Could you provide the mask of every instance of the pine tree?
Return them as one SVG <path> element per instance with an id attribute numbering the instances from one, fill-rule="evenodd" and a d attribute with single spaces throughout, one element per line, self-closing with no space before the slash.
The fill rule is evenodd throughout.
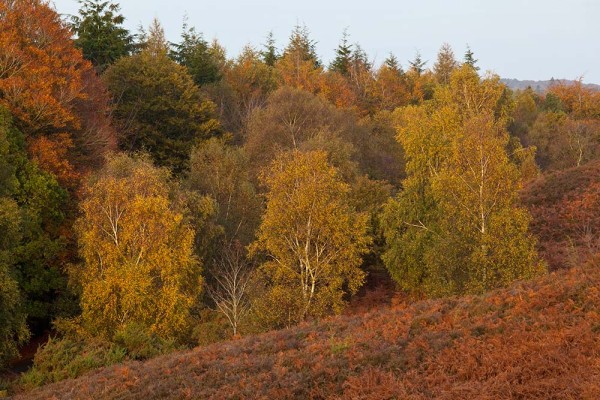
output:
<path id="1" fill-rule="evenodd" d="M 267 34 L 266 43 L 263 45 L 264 49 L 261 53 L 262 59 L 264 63 L 271 67 L 274 67 L 276 62 L 280 58 L 276 47 L 273 33 L 272 31 Z"/>
<path id="2" fill-rule="evenodd" d="M 110 91 L 118 96 L 115 106 L 113 116 L 121 132 L 119 144 L 122 149 L 128 151 L 147 150 L 158 165 L 171 167 L 176 172 L 181 172 L 186 169 L 191 147 L 200 141 L 221 134 L 221 127 L 215 116 L 215 104 L 205 99 L 186 67 L 179 65 L 168 56 L 168 47 L 162 29 L 156 22 L 151 28 L 146 48 L 141 52 L 133 56 L 120 59 L 105 72 L 104 78 Z"/>
<path id="3" fill-rule="evenodd" d="M 283 57 L 291 57 L 297 61 L 295 62 L 304 62 L 309 61 L 313 63 L 315 68 L 321 67 L 321 62 L 316 52 L 316 42 L 310 38 L 310 33 L 307 27 L 305 26 L 296 25 L 290 36 L 289 42 L 283 53 Z"/>
<path id="4" fill-rule="evenodd" d="M 78 0 L 81 5 L 78 16 L 71 17 L 71 25 L 77 36 L 75 43 L 82 51 L 84 58 L 90 61 L 101 72 L 121 57 L 129 55 L 133 49 L 133 38 L 129 31 L 122 26 L 126 18 L 119 13 L 120 9 L 119 4 L 102 0 Z"/>
<path id="5" fill-rule="evenodd" d="M 428 61 L 423 61 L 421 55 L 419 51 L 417 51 L 415 55 L 415 58 L 411 61 L 409 61 L 410 69 L 411 71 L 415 72 L 419 76 L 424 72 L 424 68 L 427 62 Z"/>
<path id="6" fill-rule="evenodd" d="M 464 64 L 471 66 L 471 67 L 477 71 L 481 69 L 475 64 L 479 61 L 478 60 L 474 58 L 474 54 L 471 49 L 469 45 L 467 43 L 467 48 L 464 57 Z"/>
<path id="7" fill-rule="evenodd" d="M 196 84 L 200 86 L 212 83 L 217 82 L 221 79 L 221 72 L 217 61 L 211 51 L 209 44 L 203 37 L 201 33 L 196 32 L 195 27 L 190 27 L 184 22 L 182 33 L 182 39 L 181 43 L 175 45 L 174 49 L 171 53 L 172 58 L 181 65 L 187 67 Z"/>
<path id="8" fill-rule="evenodd" d="M 396 56 L 392 53 L 390 53 L 388 57 L 385 59 L 384 64 L 387 68 L 394 72 L 399 73 L 397 74 L 402 75 L 404 72 Z"/>
<path id="9" fill-rule="evenodd" d="M 346 28 L 343 32 L 342 38 L 335 52 L 335 56 L 334 60 L 330 63 L 329 70 L 332 71 L 337 72 L 347 77 L 350 73 L 350 70 L 353 57 L 353 50 L 352 45 L 348 43 L 349 35 Z"/>

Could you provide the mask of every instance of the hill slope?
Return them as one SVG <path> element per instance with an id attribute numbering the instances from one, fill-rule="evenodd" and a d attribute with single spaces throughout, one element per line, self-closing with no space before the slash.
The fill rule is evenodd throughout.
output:
<path id="1" fill-rule="evenodd" d="M 546 174 L 531 182 L 525 187 L 521 194 L 522 203 L 528 208 L 532 215 L 531 230 L 538 237 L 540 254 L 546 259 L 551 270 L 582 264 L 587 259 L 596 254 L 600 253 L 600 161 L 594 161 L 581 166 Z"/>
<path id="2" fill-rule="evenodd" d="M 573 80 L 560 79 L 548 80 L 528 80 L 506 79 L 501 79 L 501 82 L 508 86 L 511 90 L 524 90 L 530 87 L 535 91 L 541 93 L 547 91 L 550 86 L 560 83 L 565 84 L 572 84 L 576 82 Z M 583 86 L 590 89 L 600 90 L 600 85 L 595 84 L 591 83 L 584 83 Z"/>
<path id="3" fill-rule="evenodd" d="M 144 363 L 134 362 L 97 371 L 80 378 L 50 385 L 16 397 L 31 399 L 153 399 L 158 398 L 269 399 L 304 398 L 367 399 L 600 399 L 600 266 L 591 264 L 581 268 L 556 272 L 532 282 L 518 283 L 511 288 L 480 296 L 423 301 L 407 306 L 382 309 L 362 315 L 333 318 L 317 323 L 251 337 L 157 358 Z"/>

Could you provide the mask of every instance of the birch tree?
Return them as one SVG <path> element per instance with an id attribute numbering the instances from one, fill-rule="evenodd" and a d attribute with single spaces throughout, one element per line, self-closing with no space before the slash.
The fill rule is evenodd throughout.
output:
<path id="1" fill-rule="evenodd" d="M 338 170 L 328 165 L 326 152 L 301 152 L 295 151 L 281 154 L 262 177 L 262 182 L 267 188 L 267 207 L 258 235 L 258 239 L 252 246 L 253 251 L 264 250 L 270 260 L 260 267 L 271 281 L 271 295 L 279 293 L 283 295 L 271 297 L 278 303 L 271 306 L 287 310 L 286 325 L 317 316 L 340 312 L 344 304 L 343 297 L 346 292 L 355 293 L 363 283 L 365 273 L 360 269 L 361 255 L 366 251 L 369 240 L 366 234 L 368 216 L 358 213 L 350 207 L 347 198 L 349 187 L 339 179 Z"/>
<path id="2" fill-rule="evenodd" d="M 224 315 L 227 319 L 231 327 L 233 336 L 238 334 L 240 322 L 245 318 L 250 309 L 250 303 L 248 297 L 248 291 L 252 275 L 252 268 L 250 263 L 247 259 L 243 248 L 239 242 L 225 244 L 218 261 L 212 269 L 211 274 L 214 283 L 206 286 L 209 297 L 213 300 L 216 310 Z"/>
<path id="3" fill-rule="evenodd" d="M 169 174 L 166 170 L 154 167 L 146 158 L 134 158 L 124 155 L 118 155 L 108 159 L 106 167 L 85 187 L 85 196 L 80 205 L 81 215 L 76 226 L 83 265 L 72 269 L 70 277 L 81 286 L 81 303 L 83 324 L 91 333 L 111 338 L 117 330 L 131 323 L 146 327 L 151 332 L 165 339 L 180 339 L 191 326 L 190 313 L 200 294 L 202 281 L 200 264 L 193 253 L 194 231 L 187 222 L 183 209 L 170 197 Z"/>
<path id="4" fill-rule="evenodd" d="M 518 205 L 517 196 L 521 183 L 520 169 L 508 152 L 510 141 L 506 128 L 510 106 L 505 97 L 503 87 L 493 75 L 481 80 L 471 67 L 463 67 L 452 74 L 450 85 L 438 89 L 433 99 L 418 107 L 409 107 L 401 112 L 398 139 L 403 144 L 407 160 L 407 177 L 403 183 L 404 191 L 387 205 L 384 217 L 388 247 L 384 259 L 393 277 L 407 290 L 438 296 L 459 293 L 477 293 L 507 284 L 516 279 L 531 277 L 542 272 L 544 267 L 537 256 L 534 237 L 527 231 L 530 217 L 527 211 Z"/>

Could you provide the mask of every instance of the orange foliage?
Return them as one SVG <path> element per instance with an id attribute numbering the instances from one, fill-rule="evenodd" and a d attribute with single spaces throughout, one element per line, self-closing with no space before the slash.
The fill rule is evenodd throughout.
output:
<path id="1" fill-rule="evenodd" d="M 350 109 L 356 107 L 357 100 L 356 95 L 352 89 L 347 79 L 342 75 L 336 72 L 327 72 L 320 75 L 320 78 L 318 82 L 318 95 L 337 107 L 338 108 L 343 108 Z"/>
<path id="2" fill-rule="evenodd" d="M 22 129 L 28 133 L 35 133 L 48 128 L 61 129 L 71 126 L 76 127 L 80 124 L 71 108 L 73 101 L 82 98 L 82 75 L 92 68 L 90 63 L 84 60 L 80 51 L 75 48 L 71 40 L 71 32 L 60 19 L 60 16 L 43 1 L 39 0 L 11 1 L 1 0 L 0 6 L 0 79 L 0 105 L 5 105 L 19 121 Z"/>
<path id="3" fill-rule="evenodd" d="M 76 187 L 79 177 L 73 166 L 67 159 L 67 154 L 74 145 L 69 133 L 60 133 L 50 137 L 42 136 L 29 139 L 29 151 L 31 159 L 38 164 L 41 169 L 54 175 L 61 186 L 72 189 Z"/>
<path id="4" fill-rule="evenodd" d="M 576 118 L 600 118 L 600 91 L 584 87 L 580 79 L 572 83 L 560 83 L 549 88 L 548 93 L 555 95 L 560 99 L 566 112 L 572 115 Z"/>
<path id="5" fill-rule="evenodd" d="M 305 323 L 294 328 L 217 344 L 140 363 L 128 363 L 126 377 L 121 367 L 108 368 L 80 378 L 51 385 L 23 394 L 15 399 L 76 398 L 112 398 L 149 399 L 186 397 L 220 399 L 243 398 L 278 399 L 455 399 L 598 399 L 600 395 L 600 271 L 596 264 L 552 274 L 535 281 L 518 283 L 512 287 L 483 295 L 431 301 L 420 301 L 407 306 L 380 309 L 364 315 L 329 318 L 317 323 Z"/>
<path id="6" fill-rule="evenodd" d="M 377 72 L 375 84 L 373 86 L 373 95 L 377 100 L 381 109 L 392 111 L 396 108 L 409 104 L 411 97 L 411 93 L 409 93 L 406 81 L 404 77 L 400 75 L 398 71 L 395 71 L 384 65 Z"/>
<path id="7" fill-rule="evenodd" d="M 600 252 L 600 198 L 600 162 L 592 162 L 582 166 L 556 172 L 543 176 L 532 182 L 524 189 L 521 197 L 524 204 L 529 209 L 532 216 L 531 230 L 539 239 L 540 254 L 548 261 L 550 269 L 556 269 L 577 265 L 594 256 Z"/>
<path id="8" fill-rule="evenodd" d="M 315 67 L 314 60 L 303 60 L 293 55 L 292 55 L 281 58 L 276 65 L 276 69 L 283 85 L 288 86 L 307 91 L 314 94 L 318 91 L 319 83 L 319 77 L 324 70 L 320 67 Z"/>

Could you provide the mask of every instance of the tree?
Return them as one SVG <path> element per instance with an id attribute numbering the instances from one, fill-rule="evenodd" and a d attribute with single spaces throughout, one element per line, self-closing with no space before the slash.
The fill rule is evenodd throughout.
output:
<path id="1" fill-rule="evenodd" d="M 187 68 L 195 83 L 200 86 L 217 82 L 222 78 L 220 67 L 217 60 L 215 59 L 208 43 L 199 32 L 198 34 L 194 27 L 189 27 L 184 21 L 181 43 L 175 45 L 175 48 L 171 55 L 174 60 Z"/>
<path id="2" fill-rule="evenodd" d="M 0 105 L 8 108 L 15 118 L 20 129 L 27 135 L 41 133 L 47 130 L 77 128 L 80 122 L 72 108 L 73 102 L 84 97 L 82 77 L 91 67 L 90 63 L 83 58 L 79 50 L 74 47 L 71 38 L 71 33 L 66 24 L 61 21 L 60 16 L 43 1 L 39 0 L 30 1 L 0 1 L 0 13 L 2 20 L 0 27 L 0 91 Z"/>
<path id="3" fill-rule="evenodd" d="M 149 40 L 145 49 L 140 53 L 133 56 L 120 59 L 106 71 L 104 78 L 114 97 L 115 108 L 113 116 L 122 133 L 119 142 L 121 149 L 129 151 L 142 150 L 148 151 L 158 165 L 171 167 L 177 174 L 187 168 L 190 149 L 200 141 L 221 134 L 221 127 L 214 114 L 215 104 L 204 98 L 185 67 L 177 64 L 167 56 L 168 49 L 161 26 L 156 23 L 151 30 Z"/>
<path id="4" fill-rule="evenodd" d="M 250 310 L 250 302 L 248 298 L 249 286 L 251 282 L 252 270 L 251 265 L 247 259 L 243 248 L 239 242 L 225 244 L 222 252 L 220 258 L 211 271 L 211 275 L 215 283 L 207 286 L 208 295 L 214 303 L 217 310 L 226 317 L 231 327 L 233 336 L 238 335 L 240 323 L 247 315 Z"/>
<path id="5" fill-rule="evenodd" d="M 216 201 L 217 207 L 216 221 L 224 228 L 226 243 L 236 240 L 244 244 L 250 243 L 254 238 L 256 230 L 260 222 L 260 217 L 262 210 L 262 205 L 249 178 L 248 167 L 248 160 L 243 149 L 229 145 L 220 139 L 211 139 L 192 150 L 190 170 L 186 183 L 187 187 L 204 195 L 210 196 Z"/>
<path id="6" fill-rule="evenodd" d="M 19 229 L 21 224 L 19 208 L 15 202 L 5 197 L 0 197 L 0 228 L 3 234 L 0 240 L 0 368 L 4 367 L 5 362 L 9 361 L 18 354 L 18 346 L 26 341 L 29 337 L 29 331 L 26 324 L 26 318 L 18 283 L 14 275 L 12 253 L 21 239 Z"/>
<path id="7" fill-rule="evenodd" d="M 478 60 L 474 58 L 474 54 L 471 49 L 469 45 L 467 45 L 467 48 L 465 52 L 464 59 L 464 64 L 468 65 L 478 72 L 480 68 L 475 64 L 479 61 Z"/>
<path id="8" fill-rule="evenodd" d="M 508 109 L 503 99 L 504 90 L 497 77 L 489 77 L 481 81 L 472 67 L 464 67 L 453 73 L 450 85 L 437 91 L 433 100 L 421 106 L 408 108 L 404 111 L 398 135 L 406 154 L 408 175 L 403 184 L 404 190 L 387 206 L 384 219 L 388 246 L 384 259 L 394 279 L 406 290 L 437 296 L 458 293 L 477 293 L 510 283 L 514 279 L 527 278 L 541 273 L 544 267 L 537 257 L 534 239 L 528 231 L 529 213 L 517 204 L 517 196 L 521 183 L 520 171 L 506 153 L 510 139 L 506 131 Z"/>
<path id="9" fill-rule="evenodd" d="M 247 46 L 225 72 L 226 82 L 235 94 L 235 100 L 238 106 L 235 107 L 239 130 L 244 130 L 251 114 L 256 109 L 264 106 L 267 100 L 269 94 L 277 88 L 277 78 L 274 69 L 261 60 L 260 54 L 252 48 Z"/>
<path id="10" fill-rule="evenodd" d="M 279 311 L 284 310 L 285 319 L 272 322 L 278 325 L 286 325 L 333 312 L 339 313 L 344 305 L 343 297 L 346 291 L 354 294 L 363 283 L 364 273 L 360 270 L 361 256 L 366 250 L 369 240 L 366 234 L 366 215 L 357 213 L 349 206 L 347 198 L 349 187 L 340 180 L 337 170 L 327 163 L 327 155 L 323 152 L 301 152 L 296 150 L 279 155 L 262 177 L 262 182 L 267 188 L 267 209 L 260 227 L 257 240 L 252 246 L 252 252 L 265 251 L 270 259 L 260 267 L 271 281 L 270 298 L 276 301 Z"/>
<path id="11" fill-rule="evenodd" d="M 436 62 L 434 65 L 434 73 L 438 82 L 439 83 L 445 85 L 449 84 L 451 75 L 453 71 L 457 68 L 458 64 L 454 57 L 454 53 L 452 49 L 448 43 L 444 43 L 440 49 L 438 53 Z"/>
<path id="12" fill-rule="evenodd" d="M 390 70 L 398 74 L 398 75 L 402 75 L 404 72 L 396 56 L 392 53 L 390 53 L 388 57 L 384 60 L 384 65 Z"/>
<path id="13" fill-rule="evenodd" d="M 416 75 L 420 76 L 425 70 L 424 68 L 427 62 L 427 61 L 422 60 L 422 56 L 418 50 L 415 55 L 415 58 L 411 61 L 409 61 L 410 70 L 416 74 Z"/>
<path id="14" fill-rule="evenodd" d="M 278 151 L 285 150 L 314 148 L 318 145 L 320 150 L 327 150 L 339 154 L 337 166 L 341 167 L 341 161 L 347 161 L 348 157 L 339 153 L 346 152 L 347 143 L 340 143 L 342 138 L 347 138 L 350 134 L 352 118 L 320 98 L 309 93 L 284 86 L 271 94 L 265 107 L 254 112 L 249 121 L 245 148 L 255 175 L 258 169 L 265 167 L 274 159 Z"/>
<path id="15" fill-rule="evenodd" d="M 351 67 L 353 51 L 352 45 L 348 43 L 348 39 L 349 35 L 346 28 L 343 32 L 342 37 L 340 43 L 335 51 L 335 57 L 329 66 L 329 70 L 339 73 L 344 76 L 349 76 Z"/>
<path id="16" fill-rule="evenodd" d="M 279 58 L 279 55 L 276 46 L 274 36 L 272 31 L 267 34 L 266 42 L 263 46 L 264 49 L 261 51 L 262 61 L 270 67 L 274 67 L 276 63 Z"/>
<path id="17" fill-rule="evenodd" d="M 69 261 L 68 243 L 69 235 L 66 217 L 70 207 L 69 196 L 52 175 L 41 170 L 36 163 L 29 160 L 25 135 L 15 127 L 10 114 L 7 110 L 0 107 L 0 197 L 7 208 L 5 216 L 13 216 L 12 222 L 18 221 L 16 235 L 7 232 L 7 239 L 12 236 L 11 245 L 4 248 L 5 266 L 18 283 L 18 289 L 22 297 L 22 310 L 27 316 L 28 326 L 36 333 L 47 328 L 54 317 L 70 313 L 74 307 L 70 307 L 71 294 L 67 287 L 67 280 L 62 266 Z"/>
<path id="18" fill-rule="evenodd" d="M 321 63 L 316 53 L 314 40 L 310 39 L 309 32 L 306 26 L 302 27 L 298 25 L 294 29 L 291 35 L 288 43 L 276 65 L 278 71 L 282 82 L 286 85 L 305 90 L 314 93 L 318 86 L 318 78 L 322 70 Z"/>
<path id="19" fill-rule="evenodd" d="M 396 58 L 392 54 L 375 73 L 375 82 L 373 86 L 374 93 L 371 95 L 376 99 L 377 107 L 381 110 L 385 110 L 392 111 L 399 107 L 408 105 L 410 101 L 410 94 L 405 75 Z"/>
<path id="20" fill-rule="evenodd" d="M 111 339 L 116 332 L 131 323 L 142 327 L 164 339 L 182 340 L 192 325 L 191 310 L 195 305 L 202 288 L 201 265 L 193 253 L 194 231 L 187 221 L 186 212 L 181 202 L 172 196 L 168 170 L 155 167 L 146 157 L 131 157 L 120 154 L 107 159 L 105 167 L 86 185 L 84 197 L 80 205 L 81 215 L 76 224 L 82 265 L 71 267 L 71 279 L 81 286 L 81 302 L 83 326 L 91 333 Z"/>
<path id="21" fill-rule="evenodd" d="M 537 117 L 531 128 L 526 135 L 526 140 L 538 149 L 536 156 L 541 167 L 545 170 L 552 170 L 563 169 L 578 166 L 600 157 L 600 123 L 595 119 L 575 119 L 563 112 L 542 112 Z"/>
<path id="22" fill-rule="evenodd" d="M 29 336 L 29 331 L 27 327 L 25 309 L 19 285 L 15 275 L 15 253 L 22 240 L 22 214 L 19 206 L 11 197 L 18 185 L 18 181 L 15 175 L 16 169 L 11 162 L 11 145 L 8 135 L 8 130 L 4 127 L 0 127 L 0 230 L 2 234 L 0 238 L 0 368 L 4 367 L 5 363 L 18 354 L 18 345 L 22 344 Z"/>
<path id="23" fill-rule="evenodd" d="M 77 36 L 75 43 L 81 50 L 85 59 L 89 60 L 101 72 L 118 59 L 131 54 L 133 47 L 133 37 L 123 25 L 125 18 L 120 12 L 120 4 L 102 0 L 77 0 L 81 5 L 78 16 L 73 16 L 71 25 Z"/>

